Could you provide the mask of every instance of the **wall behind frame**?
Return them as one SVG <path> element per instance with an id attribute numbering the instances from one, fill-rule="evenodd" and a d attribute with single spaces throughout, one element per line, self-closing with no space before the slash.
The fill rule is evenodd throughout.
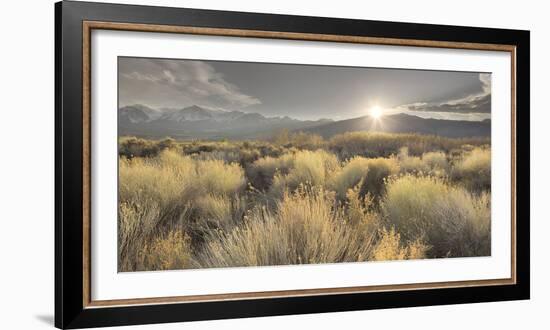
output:
<path id="1" fill-rule="evenodd" d="M 548 236 L 550 229 L 547 195 L 550 176 L 547 166 L 550 160 L 547 144 L 550 140 L 548 95 L 550 66 L 547 55 L 550 51 L 550 45 L 547 41 L 550 25 L 543 2 L 530 0 L 519 2 L 489 0 L 483 2 L 468 0 L 445 3 L 433 0 L 411 1 L 336 1 L 330 2 L 279 0 L 275 1 L 219 0 L 136 0 L 115 2 L 226 10 L 381 20 L 494 27 L 531 30 L 531 83 L 532 209 L 532 299 L 528 301 L 430 307 L 247 319 L 130 327 L 123 329 L 273 329 L 298 328 L 329 329 L 346 328 L 439 329 L 443 325 L 448 329 L 495 329 L 541 328 L 548 323 L 545 315 L 550 301 L 550 266 L 547 262 Z M 54 234 L 53 188 L 54 176 L 53 53 L 53 0 L 30 0 L 23 2 L 7 2 L 0 13 L 0 22 L 2 34 L 2 51 L 0 57 L 2 111 L 0 115 L 0 243 L 2 275 L 0 286 L 3 307 L 9 309 L 0 320 L 0 327 L 8 329 L 53 329 L 53 269 L 54 261 L 53 242 Z"/>

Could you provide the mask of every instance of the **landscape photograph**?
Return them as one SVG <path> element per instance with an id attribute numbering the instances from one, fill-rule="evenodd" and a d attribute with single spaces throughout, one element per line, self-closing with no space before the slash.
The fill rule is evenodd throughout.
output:
<path id="1" fill-rule="evenodd" d="M 118 57 L 118 272 L 157 271 L 208 268 L 273 266 L 359 262 L 390 262 L 421 259 L 491 257 L 491 74 L 486 72 L 442 71 L 341 66 L 128 57 Z"/>

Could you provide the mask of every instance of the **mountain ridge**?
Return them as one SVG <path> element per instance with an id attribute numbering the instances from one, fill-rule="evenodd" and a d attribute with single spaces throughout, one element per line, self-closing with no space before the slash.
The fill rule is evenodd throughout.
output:
<path id="1" fill-rule="evenodd" d="M 450 120 L 429 118 L 423 118 L 416 116 L 403 113 L 397 113 L 399 114 L 387 115 L 379 119 L 369 116 L 363 116 L 329 123 L 312 128 L 304 129 L 305 132 L 318 134 L 326 138 L 339 134 L 347 132 L 362 131 L 374 131 L 390 133 L 414 133 L 436 135 L 454 138 L 465 137 L 486 137 L 491 135 L 491 120 L 487 119 L 480 121 Z"/>
<path id="2" fill-rule="evenodd" d="M 177 109 L 172 108 L 156 109 L 140 104 L 136 104 L 119 108 L 119 135 L 132 135 L 155 138 L 170 136 L 175 138 L 188 139 L 244 139 L 269 138 L 277 131 L 284 129 L 291 131 L 301 131 L 320 135 L 326 138 L 346 132 L 361 131 L 376 131 L 392 133 L 413 133 L 437 135 L 449 137 L 490 136 L 491 128 L 490 118 L 483 121 L 461 121 L 438 119 L 428 119 L 402 113 L 387 115 L 379 119 L 368 116 L 364 116 L 336 121 L 325 119 L 313 120 L 299 120 L 287 116 L 277 117 L 267 117 L 259 113 L 213 109 L 194 105 Z"/>

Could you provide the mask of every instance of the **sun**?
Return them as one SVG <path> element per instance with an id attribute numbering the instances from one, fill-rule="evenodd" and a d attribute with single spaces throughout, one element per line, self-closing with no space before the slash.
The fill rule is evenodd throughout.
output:
<path id="1" fill-rule="evenodd" d="M 380 119 L 383 115 L 383 109 L 379 106 L 375 106 L 370 109 L 370 116 L 371 116 L 376 119 Z"/>

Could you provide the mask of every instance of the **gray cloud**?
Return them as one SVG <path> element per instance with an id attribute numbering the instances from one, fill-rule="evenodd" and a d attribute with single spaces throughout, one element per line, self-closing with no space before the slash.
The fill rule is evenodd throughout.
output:
<path id="1" fill-rule="evenodd" d="M 398 106 L 396 109 L 400 111 L 429 112 L 435 112 L 444 113 L 449 112 L 465 114 L 468 113 L 491 113 L 491 75 L 482 73 L 483 74 L 479 74 L 480 87 L 481 91 L 477 93 L 471 94 L 460 98 L 448 100 L 443 102 L 419 102 L 408 104 Z"/>
<path id="2" fill-rule="evenodd" d="M 119 105 L 143 104 L 155 108 L 181 108 L 195 104 L 210 108 L 260 113 L 266 116 L 289 116 L 294 118 L 315 120 L 321 118 L 344 119 L 368 115 L 370 107 L 379 106 L 391 112 L 404 112 L 424 117 L 469 120 L 480 120 L 491 117 L 491 75 L 472 72 L 443 71 L 313 65 L 172 59 L 156 59 L 120 57 L 119 62 Z"/>
<path id="3" fill-rule="evenodd" d="M 218 72 L 210 65 L 202 61 L 180 61 L 153 59 L 129 58 L 121 58 L 119 62 L 120 82 L 120 100 L 122 105 L 130 103 L 144 103 L 151 106 L 166 107 L 196 104 L 218 108 L 237 109 L 262 103 L 258 98 L 242 93 L 237 86 L 227 81 L 222 74 Z"/>

